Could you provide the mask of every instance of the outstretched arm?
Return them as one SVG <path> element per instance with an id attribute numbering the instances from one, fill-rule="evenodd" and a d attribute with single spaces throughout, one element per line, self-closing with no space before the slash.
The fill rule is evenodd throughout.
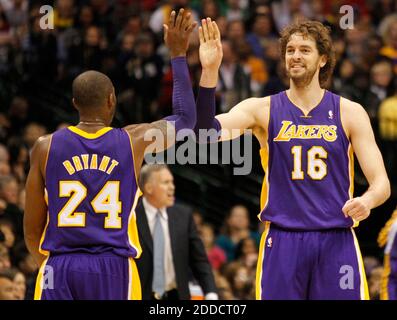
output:
<path id="1" fill-rule="evenodd" d="M 134 148 L 135 160 L 139 167 L 143 160 L 144 154 L 150 152 L 160 152 L 166 149 L 175 143 L 176 133 L 183 129 L 193 129 L 196 122 L 196 116 L 194 98 L 191 82 L 186 60 L 186 52 L 188 48 L 189 38 L 197 23 L 191 21 L 191 14 L 181 9 L 176 17 L 175 11 L 172 11 L 168 23 L 164 25 L 164 39 L 166 44 L 170 51 L 173 76 L 173 115 L 167 117 L 161 120 L 151 123 L 126 126 L 125 128 L 132 138 Z"/>
<path id="2" fill-rule="evenodd" d="M 353 149 L 356 155 L 362 170 L 369 184 L 368 190 L 361 196 L 348 200 L 342 210 L 346 216 L 350 216 L 356 221 L 360 221 L 365 219 L 370 215 L 370 210 L 384 203 L 390 196 L 390 185 L 385 168 L 381 153 L 376 143 L 368 115 L 362 106 L 346 99 L 341 98 L 342 120 L 344 126 L 351 141 Z"/>
<path id="3" fill-rule="evenodd" d="M 202 25 L 199 29 L 200 47 L 199 52 L 202 69 L 202 73 L 200 81 L 200 86 L 196 103 L 197 109 L 197 123 L 195 128 L 195 132 L 199 142 L 210 142 L 233 139 L 244 133 L 244 129 L 251 129 L 255 126 L 257 122 L 255 118 L 256 111 L 263 103 L 263 99 L 252 98 L 242 101 L 234 107 L 227 113 L 215 116 L 215 89 L 218 79 L 218 75 L 223 55 L 220 33 L 216 23 L 209 18 L 202 20 Z M 205 133 L 212 128 L 212 134 Z M 206 129 L 203 131 L 200 134 L 200 129 Z"/>

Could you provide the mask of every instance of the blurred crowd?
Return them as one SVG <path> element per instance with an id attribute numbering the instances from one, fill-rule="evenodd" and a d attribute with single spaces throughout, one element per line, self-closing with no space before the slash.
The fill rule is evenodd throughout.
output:
<path id="1" fill-rule="evenodd" d="M 162 40 L 162 26 L 172 9 L 189 8 L 197 21 L 204 17 L 211 17 L 220 27 L 224 54 L 217 91 L 217 112 L 226 112 L 238 102 L 248 97 L 271 95 L 287 88 L 288 84 L 278 46 L 278 35 L 281 29 L 293 21 L 306 18 L 319 20 L 331 28 L 337 59 L 334 75 L 328 84 L 328 89 L 362 104 L 368 112 L 393 185 L 396 191 L 397 176 L 397 0 L 354 0 L 350 1 L 312 0 L 271 1 L 263 0 L 164 0 L 58 0 L 54 1 L 0 0 L 0 278 L 0 298 L 31 299 L 37 269 L 23 242 L 24 186 L 29 165 L 29 151 L 38 137 L 66 125 L 69 119 L 51 116 L 59 112 L 56 98 L 50 109 L 44 107 L 46 96 L 55 89 L 58 95 L 67 99 L 71 97 L 71 82 L 77 74 L 92 68 L 105 73 L 112 79 L 117 90 L 118 108 L 116 119 L 119 125 L 160 119 L 171 112 L 172 92 L 172 73 L 169 67 L 169 56 Z M 231 209 L 222 227 L 212 226 L 196 214 L 198 226 L 216 277 L 221 299 L 254 299 L 255 269 L 258 251 L 260 227 L 250 228 L 250 215 L 244 206 L 236 206 Z M 200 68 L 198 52 L 198 35 L 192 38 L 187 57 L 195 93 L 199 84 Z M 366 264 L 372 298 L 377 298 L 378 277 L 381 271 L 380 261 L 373 257 L 367 257 Z M 343 3 L 353 7 L 353 29 L 342 29 L 339 23 L 342 15 L 338 12 Z M 39 26 L 44 14 L 39 12 L 42 5 L 51 5 L 54 9 L 48 20 L 54 24 L 54 29 L 44 29 Z"/>

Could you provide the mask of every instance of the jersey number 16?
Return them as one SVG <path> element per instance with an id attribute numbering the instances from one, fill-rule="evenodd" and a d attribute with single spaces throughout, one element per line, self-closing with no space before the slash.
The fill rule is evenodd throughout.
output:
<path id="1" fill-rule="evenodd" d="M 307 155 L 307 173 L 310 178 L 314 180 L 322 180 L 327 174 L 327 163 L 323 160 L 327 159 L 328 155 L 327 151 L 321 146 L 314 146 L 308 150 Z M 292 172 L 292 180 L 304 180 L 304 173 L 302 169 L 302 146 L 295 146 L 291 149 L 294 159 L 294 168 Z"/>

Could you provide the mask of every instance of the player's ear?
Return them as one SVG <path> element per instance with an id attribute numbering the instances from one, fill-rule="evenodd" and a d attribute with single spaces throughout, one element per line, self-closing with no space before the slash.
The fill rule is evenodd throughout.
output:
<path id="1" fill-rule="evenodd" d="M 108 99 L 108 107 L 113 108 L 115 105 L 115 96 L 114 92 L 113 92 L 109 94 Z"/>
<path id="2" fill-rule="evenodd" d="M 76 103 L 74 98 L 72 98 L 72 103 L 75 109 L 79 110 L 79 109 Z"/>
<path id="3" fill-rule="evenodd" d="M 328 58 L 326 55 L 322 55 L 320 59 L 320 68 L 324 67 L 326 65 Z"/>

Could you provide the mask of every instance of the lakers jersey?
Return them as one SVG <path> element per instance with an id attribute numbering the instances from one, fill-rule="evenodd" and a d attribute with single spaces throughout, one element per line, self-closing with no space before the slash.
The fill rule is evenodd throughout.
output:
<path id="1" fill-rule="evenodd" d="M 48 209 L 48 219 L 40 245 L 42 254 L 81 252 L 96 253 L 111 252 L 118 255 L 137 258 L 141 253 L 137 230 L 134 210 L 140 194 L 134 169 L 134 163 L 131 140 L 127 132 L 122 129 L 104 128 L 94 134 L 89 134 L 75 127 L 68 127 L 53 133 L 47 157 L 45 186 Z"/>
<path id="2" fill-rule="evenodd" d="M 320 103 L 306 115 L 295 105 L 288 98 L 286 90 L 278 94 L 271 96 L 268 130 L 268 149 L 261 149 L 261 158 L 265 173 L 261 199 L 261 211 L 259 218 L 263 221 L 269 221 L 281 227 L 300 230 L 315 230 L 352 227 L 354 223 L 350 217 L 346 218 L 343 213 L 342 209 L 346 201 L 353 197 L 353 187 L 354 159 L 352 147 L 344 130 L 341 122 L 340 97 L 326 90 Z"/>

